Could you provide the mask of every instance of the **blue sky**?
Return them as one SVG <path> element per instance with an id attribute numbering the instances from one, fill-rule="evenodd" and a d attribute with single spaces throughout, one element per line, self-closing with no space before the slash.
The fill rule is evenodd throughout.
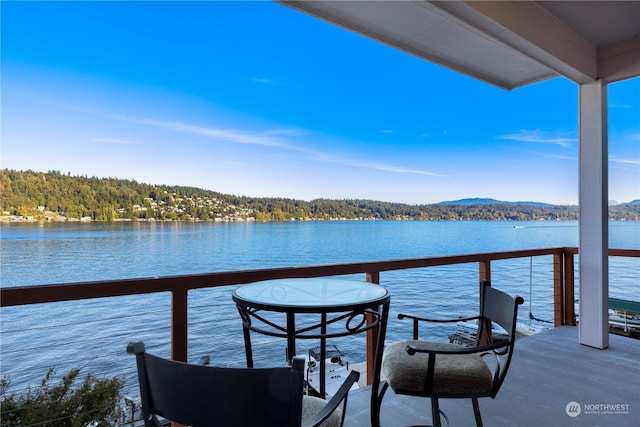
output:
<path id="1" fill-rule="evenodd" d="M 22 170 L 57 170 L 74 175 L 126 178 L 153 184 L 188 185 L 238 195 L 296 198 L 354 198 L 418 204 L 472 197 L 486 197 L 511 201 L 531 200 L 559 204 L 578 204 L 577 85 L 561 77 L 509 92 L 435 65 L 271 2 L 2 2 L 1 9 L 1 167 Z M 609 198 L 624 202 L 640 198 L 640 78 L 609 86 Z"/>

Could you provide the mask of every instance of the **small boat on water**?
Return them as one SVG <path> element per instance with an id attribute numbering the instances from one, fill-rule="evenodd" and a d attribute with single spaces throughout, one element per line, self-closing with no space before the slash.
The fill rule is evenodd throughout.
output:
<path id="1" fill-rule="evenodd" d="M 609 309 L 609 323 L 610 329 L 617 329 L 627 333 L 633 334 L 640 335 L 640 314 L 634 313 L 630 313 L 618 310 L 613 309 Z"/>
<path id="2" fill-rule="evenodd" d="M 623 299 L 610 297 L 609 296 L 608 301 L 609 308 L 608 311 L 608 320 L 610 333 L 636 338 L 640 338 L 640 302 Z M 575 310 L 576 314 L 576 322 L 579 323 L 579 300 L 575 300 L 576 306 Z"/>
<path id="3" fill-rule="evenodd" d="M 326 399 L 330 399 L 338 390 L 349 374 L 349 364 L 343 361 L 343 354 L 334 344 L 327 344 L 325 354 L 325 396 L 320 395 L 320 378 L 321 373 L 320 366 L 320 346 L 308 349 L 308 354 L 304 356 L 307 363 L 307 368 L 305 374 L 305 381 L 307 389 L 307 393 L 316 396 Z M 355 389 L 359 387 L 356 381 L 351 389 Z"/>

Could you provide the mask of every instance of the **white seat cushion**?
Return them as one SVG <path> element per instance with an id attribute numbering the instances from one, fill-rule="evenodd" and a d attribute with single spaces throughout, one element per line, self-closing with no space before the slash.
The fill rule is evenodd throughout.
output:
<path id="1" fill-rule="evenodd" d="M 319 412 L 326 404 L 328 402 L 318 397 L 305 395 L 303 397 L 302 418 L 303 422 L 307 420 Z M 341 427 L 342 412 L 340 408 L 336 408 L 326 420 L 321 425 L 321 427 Z"/>

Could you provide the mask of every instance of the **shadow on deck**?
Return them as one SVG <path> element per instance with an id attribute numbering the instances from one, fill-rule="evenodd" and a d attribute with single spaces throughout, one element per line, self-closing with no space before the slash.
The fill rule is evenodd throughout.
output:
<path id="1" fill-rule="evenodd" d="M 484 425 L 490 427 L 539 426 L 562 427 L 567 426 L 588 427 L 623 426 L 640 427 L 640 340 L 610 334 L 610 347 L 604 351 L 578 344 L 578 327 L 563 326 L 518 340 L 509 373 L 496 399 L 482 398 L 480 402 Z M 382 405 L 381 418 L 382 426 L 431 425 L 430 405 L 428 399 L 398 396 L 389 389 Z M 364 387 L 351 392 L 344 427 L 360 427 L 369 425 L 370 387 Z M 451 427 L 475 425 L 471 403 L 467 400 L 442 399 L 441 406 L 449 416 Z M 565 410 L 570 401 L 580 403 L 581 413 L 573 418 Z"/>

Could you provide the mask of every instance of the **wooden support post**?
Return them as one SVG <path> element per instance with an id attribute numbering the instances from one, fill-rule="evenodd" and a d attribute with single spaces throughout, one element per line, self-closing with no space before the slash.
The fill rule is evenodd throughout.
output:
<path id="1" fill-rule="evenodd" d="M 187 360 L 187 301 L 188 291 L 186 290 L 172 290 L 171 313 L 171 359 L 184 362 L 188 361 Z"/>
<path id="2" fill-rule="evenodd" d="M 484 261 L 479 261 L 479 292 L 480 304 L 482 304 L 482 290 L 484 282 L 488 282 L 491 283 L 491 263 L 488 259 Z M 477 342 L 479 345 L 488 344 L 491 340 L 491 321 L 485 321 L 483 325 L 478 324 L 478 333 L 482 333 L 477 337 Z"/>
<path id="3" fill-rule="evenodd" d="M 479 281 L 480 285 L 483 281 L 487 281 L 491 282 L 491 263 L 488 259 L 484 261 L 479 261 Z"/>
<path id="4" fill-rule="evenodd" d="M 565 306 L 564 313 L 564 325 L 576 326 L 575 305 L 575 286 L 574 255 L 565 251 L 564 256 L 564 276 L 565 274 L 564 283 L 564 302 Z"/>
<path id="5" fill-rule="evenodd" d="M 565 306 L 564 295 L 565 297 L 564 288 L 563 255 L 559 254 L 553 254 L 553 264 L 554 306 L 554 327 L 563 326 L 565 319 L 565 314 L 564 312 Z"/>
<path id="6" fill-rule="evenodd" d="M 184 362 L 187 361 L 187 315 L 188 310 L 187 305 L 188 290 L 184 290 L 173 290 L 171 304 L 171 359 Z M 178 423 L 172 422 L 171 427 L 188 427 Z"/>

